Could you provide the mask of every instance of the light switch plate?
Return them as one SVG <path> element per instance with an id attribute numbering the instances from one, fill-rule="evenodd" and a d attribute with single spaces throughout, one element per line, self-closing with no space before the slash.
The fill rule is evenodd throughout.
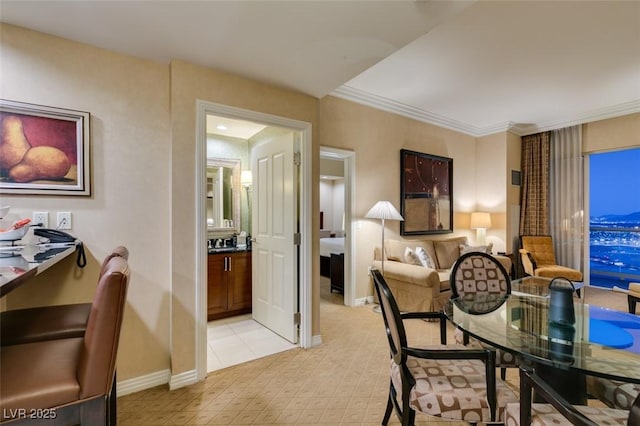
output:
<path id="1" fill-rule="evenodd" d="M 72 229 L 71 212 L 58 212 L 57 215 L 57 222 L 56 229 L 64 230 L 68 230 Z"/>

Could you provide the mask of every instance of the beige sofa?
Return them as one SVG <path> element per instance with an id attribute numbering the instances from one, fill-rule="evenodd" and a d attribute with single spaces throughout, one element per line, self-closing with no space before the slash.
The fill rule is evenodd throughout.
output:
<path id="1" fill-rule="evenodd" d="M 467 237 L 455 237 L 446 239 L 392 240 L 385 240 L 385 248 L 386 256 L 384 264 L 384 277 L 392 292 L 400 309 L 407 312 L 436 311 L 441 309 L 451 293 L 449 282 L 450 270 L 461 254 L 461 246 L 467 246 Z M 429 255 L 435 264 L 435 269 L 413 264 L 405 263 L 405 251 L 407 247 L 414 251 L 418 247 L 422 247 Z M 381 254 L 381 248 L 376 246 L 372 268 L 382 269 Z M 511 260 L 505 256 L 495 256 L 509 273 L 511 269 Z"/>

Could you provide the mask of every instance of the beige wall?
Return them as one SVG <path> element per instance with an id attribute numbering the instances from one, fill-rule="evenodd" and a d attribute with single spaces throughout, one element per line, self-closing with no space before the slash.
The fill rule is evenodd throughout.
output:
<path id="1" fill-rule="evenodd" d="M 96 286 L 99 262 L 118 244 L 129 247 L 132 273 L 118 362 L 118 376 L 120 380 L 164 370 L 169 367 L 170 227 L 170 162 L 169 66 L 114 53 L 89 46 L 3 24 L 0 29 L 2 55 L 1 68 L 1 98 L 91 112 L 91 145 L 92 197 L 2 196 L 2 204 L 10 204 L 13 212 L 30 217 L 33 210 L 49 211 L 51 221 L 57 211 L 72 211 L 73 228 L 70 232 L 83 240 L 87 251 L 89 266 L 83 270 L 76 268 L 71 259 L 7 296 L 7 307 L 83 301 L 91 301 Z"/>
<path id="2" fill-rule="evenodd" d="M 196 201 L 195 186 L 196 100 L 203 100 L 311 123 L 314 129 L 316 120 L 316 102 L 315 98 L 210 69 L 174 60 L 171 64 L 171 135 L 172 173 L 171 177 L 172 199 L 170 204 L 172 213 L 171 236 L 172 243 L 170 256 L 172 289 L 172 374 L 177 374 L 195 369 L 195 257 L 195 226 L 184 226 L 195 222 L 196 215 L 195 208 L 186 206 L 195 206 Z M 312 168 L 314 179 L 313 210 L 318 211 L 318 167 L 319 149 L 314 141 L 313 155 L 314 161 Z M 317 282 L 319 274 L 319 261 L 315 261 L 313 274 Z M 313 335 L 319 333 L 317 319 L 312 328 Z M 318 229 L 320 219 L 314 218 L 313 229 Z M 320 300 L 316 297 L 312 305 L 317 308 Z M 318 246 L 314 252 L 318 254 Z"/>
<path id="3" fill-rule="evenodd" d="M 380 221 L 363 218 L 367 211 L 379 200 L 390 200 L 399 210 L 400 190 L 400 149 L 408 149 L 453 158 L 454 170 L 454 233 L 458 235 L 469 234 L 468 229 L 461 229 L 460 223 L 468 225 L 468 215 L 458 212 L 470 212 L 476 201 L 475 177 L 476 173 L 476 157 L 475 138 L 456 132 L 388 113 L 330 96 L 319 100 L 319 132 L 321 146 L 351 150 L 355 152 L 355 183 L 356 189 L 354 218 L 356 222 L 355 251 L 356 299 L 371 296 L 373 291 L 367 275 L 367 269 L 373 257 L 373 248 L 381 243 Z M 399 238 L 399 221 L 386 221 L 385 238 Z M 448 238 L 451 234 L 445 234 L 441 238 Z"/>
<path id="4" fill-rule="evenodd" d="M 589 123 L 583 125 L 583 152 L 586 153 L 636 147 L 640 147 L 640 113 Z"/>
<path id="5" fill-rule="evenodd" d="M 519 169 L 519 137 L 507 132 L 480 139 L 329 96 L 321 100 L 236 76 L 178 61 L 166 66 L 3 24 L 0 28 L 2 98 L 85 111 L 92 113 L 92 197 L 3 196 L 2 204 L 11 204 L 15 213 L 29 215 L 35 210 L 73 212 L 73 233 L 85 242 L 90 265 L 81 271 L 69 259 L 2 300 L 8 308 L 49 303 L 62 303 L 92 300 L 99 263 L 115 245 L 124 244 L 131 250 L 132 277 L 118 363 L 119 381 L 170 369 L 175 375 L 195 368 L 195 213 L 195 113 L 198 99 L 313 123 L 312 167 L 314 212 L 319 210 L 319 145 L 347 149 L 356 152 L 355 239 L 356 299 L 373 294 L 366 272 L 375 246 L 380 243 L 380 223 L 362 217 L 377 200 L 388 199 L 399 207 L 400 149 L 404 148 L 454 158 L 454 234 L 475 236 L 468 228 L 468 211 L 485 207 L 500 217 L 519 199 L 519 190 L 510 186 L 510 169 Z M 590 150 L 638 146 L 640 114 L 585 125 L 585 139 Z M 320 335 L 318 240 L 314 237 L 313 258 L 313 335 Z M 488 234 L 492 238 L 505 239 L 506 218 L 502 217 Z M 497 197 L 489 204 L 484 178 L 500 191 Z M 388 238 L 399 238 L 399 223 L 387 222 Z M 319 215 L 314 215 L 313 230 L 319 229 Z"/>
<path id="6" fill-rule="evenodd" d="M 471 210 L 491 212 L 492 227 L 487 230 L 486 243 L 493 243 L 493 252 L 506 251 L 506 240 L 507 182 L 506 178 L 507 162 L 507 132 L 502 132 L 477 139 L 476 154 L 477 158 L 476 162 L 477 166 L 475 183 L 476 187 L 476 198 L 475 207 Z"/>

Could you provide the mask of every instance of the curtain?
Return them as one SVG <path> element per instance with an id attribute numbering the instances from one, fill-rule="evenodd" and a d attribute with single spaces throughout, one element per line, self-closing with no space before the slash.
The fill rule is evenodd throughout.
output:
<path id="1" fill-rule="evenodd" d="M 583 271 L 583 267 L 584 199 L 584 188 L 582 142 L 582 125 L 552 131 L 551 140 L 549 200 L 549 222 L 550 234 L 553 238 L 557 264 Z"/>
<path id="2" fill-rule="evenodd" d="M 521 170 L 522 175 L 520 203 L 520 224 L 519 235 L 549 235 L 548 222 L 549 161 L 550 151 L 550 132 L 545 132 L 533 135 L 523 136 L 522 141 Z"/>

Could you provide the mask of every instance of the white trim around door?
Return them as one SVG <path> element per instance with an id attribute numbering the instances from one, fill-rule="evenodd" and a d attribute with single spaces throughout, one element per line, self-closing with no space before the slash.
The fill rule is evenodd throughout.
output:
<path id="1" fill-rule="evenodd" d="M 336 160 L 342 160 L 344 165 L 344 187 L 345 233 L 344 274 L 344 304 L 348 306 L 355 306 L 363 303 L 356 301 L 355 297 L 356 293 L 355 288 L 355 269 L 353 266 L 355 240 L 353 237 L 355 234 L 355 227 L 353 219 L 355 210 L 355 152 L 343 149 L 324 147 L 320 147 L 320 157 Z"/>
<path id="2" fill-rule="evenodd" d="M 205 183 L 206 165 L 206 118 L 208 114 L 262 123 L 267 125 L 288 128 L 299 132 L 301 137 L 300 228 L 301 234 L 299 276 L 300 283 L 299 294 L 299 302 L 301 318 L 299 343 L 301 347 L 306 348 L 313 346 L 311 293 L 312 277 L 311 245 L 312 239 L 312 182 L 311 167 L 312 127 L 310 123 L 200 100 L 196 100 L 196 158 L 195 183 L 197 196 L 195 225 L 197 238 L 195 242 L 196 264 L 196 290 L 195 294 L 196 310 L 196 369 L 198 381 L 204 379 L 207 373 L 207 298 L 206 294 L 207 280 L 206 219 L 206 214 L 204 202 L 206 193 Z"/>

